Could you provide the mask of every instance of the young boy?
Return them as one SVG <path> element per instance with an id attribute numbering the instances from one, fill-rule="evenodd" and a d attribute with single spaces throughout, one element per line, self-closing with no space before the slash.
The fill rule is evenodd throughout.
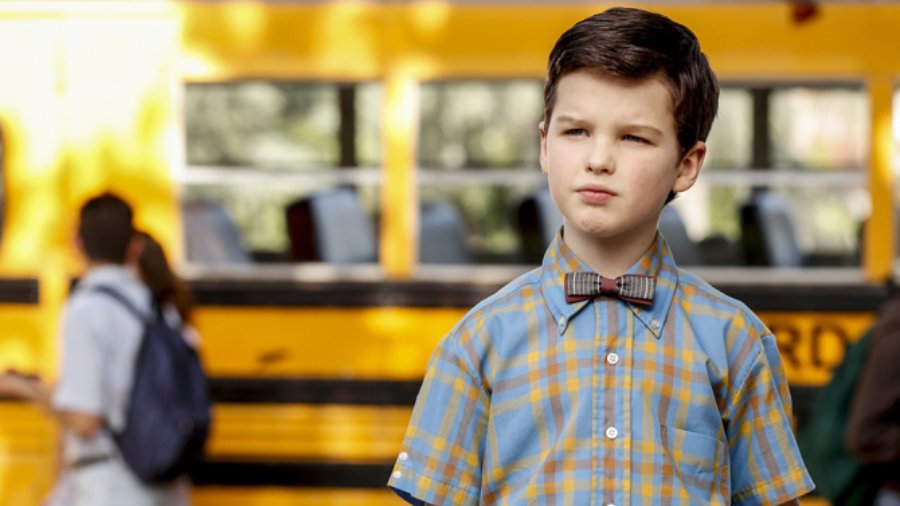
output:
<path id="1" fill-rule="evenodd" d="M 721 504 L 790 504 L 813 487 L 798 452 L 790 424 L 790 397 L 774 337 L 745 306 L 677 268 L 663 238 L 655 230 L 664 203 L 694 184 L 706 153 L 705 142 L 717 108 L 718 84 L 692 32 L 662 15 L 618 7 L 583 20 L 563 34 L 551 52 L 545 89 L 545 116 L 540 126 L 541 162 L 554 202 L 564 216 L 564 227 L 548 249 L 541 267 L 515 280 L 473 309 L 438 346 L 431 360 L 389 486 L 412 504 L 558 504 L 562 505 Z"/>

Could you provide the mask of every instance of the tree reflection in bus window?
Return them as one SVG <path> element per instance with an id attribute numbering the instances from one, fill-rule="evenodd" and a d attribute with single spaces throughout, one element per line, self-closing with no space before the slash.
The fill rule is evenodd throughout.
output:
<path id="1" fill-rule="evenodd" d="M 826 265 L 858 265 L 859 228 L 867 213 L 867 194 L 865 188 L 865 157 L 868 147 L 868 101 L 861 87 L 816 85 L 812 86 L 789 85 L 766 88 L 730 85 L 723 86 L 718 117 L 708 140 L 709 154 L 698 184 L 673 204 L 682 215 L 690 235 L 708 255 L 706 264 L 743 264 L 752 261 L 742 243 L 741 206 L 750 200 L 754 189 L 775 192 L 784 201 L 791 216 L 803 266 Z"/>
<path id="2" fill-rule="evenodd" d="M 244 245 L 258 261 L 290 261 L 288 254 L 289 242 L 285 220 L 285 207 L 298 198 L 337 186 L 336 180 L 318 176 L 283 179 L 278 175 L 317 174 L 341 168 L 377 167 L 380 162 L 379 118 L 381 90 L 378 84 L 293 83 L 258 81 L 187 85 L 185 94 L 186 150 L 188 165 L 186 199 L 211 201 L 223 206 L 232 217 L 241 233 Z M 353 184 L 370 219 L 374 216 L 378 195 L 376 184 Z M 216 176 L 214 181 L 193 177 L 210 168 Z"/>
<path id="3" fill-rule="evenodd" d="M 539 165 L 539 139 L 537 126 L 542 116 L 543 82 L 535 79 L 497 81 L 483 80 L 462 80 L 422 83 L 420 91 L 420 109 L 418 159 L 420 170 L 420 197 L 424 207 L 438 203 L 451 204 L 460 214 L 470 261 L 476 263 L 522 263 L 519 238 L 511 218 L 517 204 L 525 197 L 544 184 Z"/>

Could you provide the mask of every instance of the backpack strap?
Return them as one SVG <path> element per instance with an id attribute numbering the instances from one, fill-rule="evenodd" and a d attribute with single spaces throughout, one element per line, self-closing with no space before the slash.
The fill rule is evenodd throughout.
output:
<path id="1" fill-rule="evenodd" d="M 115 300 L 123 307 L 145 325 L 151 324 L 152 320 L 148 319 L 147 315 L 143 314 L 131 301 L 120 292 L 107 285 L 98 285 L 88 289 L 89 292 L 101 293 Z"/>

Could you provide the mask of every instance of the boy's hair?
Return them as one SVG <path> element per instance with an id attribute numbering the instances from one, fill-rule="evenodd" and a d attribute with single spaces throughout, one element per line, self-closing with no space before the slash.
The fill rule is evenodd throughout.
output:
<path id="1" fill-rule="evenodd" d="M 613 8 L 582 20 L 570 28 L 558 39 L 549 57 L 547 78 L 544 90 L 544 121 L 549 124 L 555 102 L 558 83 L 563 76 L 577 70 L 586 69 L 603 74 L 634 79 L 646 78 L 658 73 L 664 73 L 671 85 L 678 141 L 683 155 L 699 140 L 705 141 L 717 111 L 719 90 L 717 79 L 710 67 L 706 57 L 701 51 L 696 36 L 686 27 L 662 15 L 634 8 Z"/>
<path id="2" fill-rule="evenodd" d="M 92 261 L 109 262 L 120 264 L 125 262 L 128 246 L 134 234 L 132 219 L 133 215 L 131 207 L 121 198 L 111 193 L 105 193 L 87 201 L 80 210 L 80 219 L 78 233 L 88 259 Z"/>

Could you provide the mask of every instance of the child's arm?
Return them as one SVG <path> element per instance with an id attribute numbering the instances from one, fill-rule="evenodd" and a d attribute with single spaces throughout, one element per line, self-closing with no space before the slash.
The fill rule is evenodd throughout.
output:
<path id="1" fill-rule="evenodd" d="M 20 373 L 10 370 L 0 375 L 0 397 L 12 398 L 30 402 L 35 402 L 40 400 L 42 390 L 40 382 L 36 377 L 24 375 Z"/>
<path id="2" fill-rule="evenodd" d="M 482 461 L 487 436 L 490 399 L 480 376 L 470 364 L 472 348 L 459 345 L 458 337 L 452 334 L 439 344 L 432 357 L 411 418 L 407 432 L 388 485 L 406 501 L 414 505 L 474 505 L 480 502 Z"/>
<path id="3" fill-rule="evenodd" d="M 814 485 L 803 463 L 791 426 L 791 403 L 789 390 L 774 335 L 767 333 L 760 337 L 745 335 L 747 358 L 742 364 L 736 364 L 728 399 L 723 414 L 729 446 L 732 474 L 733 504 L 798 504 L 797 499 L 813 489 Z"/>
<path id="4" fill-rule="evenodd" d="M 78 436 L 84 438 L 93 437 L 103 424 L 103 418 L 94 414 L 69 411 L 62 411 L 54 409 L 51 401 L 53 393 L 52 388 L 33 376 L 28 376 L 13 372 L 8 372 L 0 376 L 0 396 L 11 397 L 36 404 L 58 419 L 63 426 Z"/>

